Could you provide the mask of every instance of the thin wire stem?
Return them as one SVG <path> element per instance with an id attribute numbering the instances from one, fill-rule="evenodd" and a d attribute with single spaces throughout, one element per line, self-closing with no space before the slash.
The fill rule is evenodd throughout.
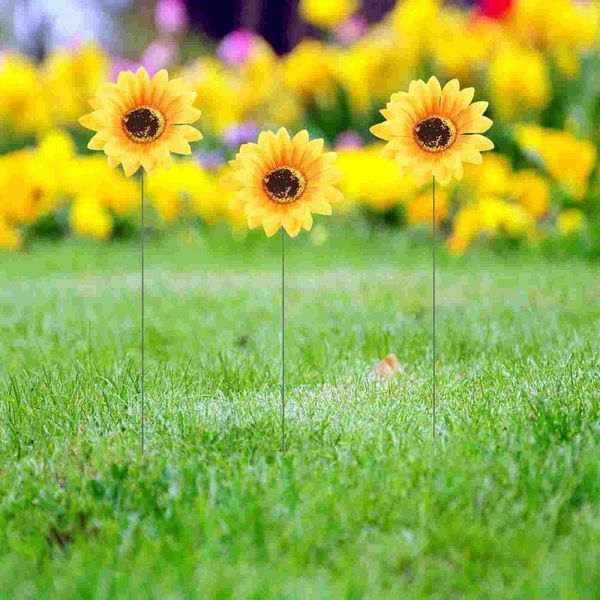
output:
<path id="1" fill-rule="evenodd" d="M 141 256 L 141 454 L 144 455 L 145 447 L 145 235 L 144 202 L 144 173 L 142 169 L 140 178 L 141 226 L 140 234 Z"/>
<path id="2" fill-rule="evenodd" d="M 281 231 L 281 451 L 285 453 L 285 410 L 286 406 L 285 401 L 285 241 L 286 235 L 285 230 L 282 226 Z"/>
<path id="3" fill-rule="evenodd" d="M 432 404 L 433 408 L 432 415 L 432 432 L 434 440 L 436 436 L 436 344 L 436 183 L 435 176 L 433 176 L 432 205 L 432 319 L 433 323 L 432 332 Z"/>

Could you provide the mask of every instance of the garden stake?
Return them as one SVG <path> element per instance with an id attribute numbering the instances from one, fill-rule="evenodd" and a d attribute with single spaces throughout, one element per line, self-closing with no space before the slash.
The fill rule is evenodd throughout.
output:
<path id="1" fill-rule="evenodd" d="M 432 181 L 433 186 L 432 191 L 432 319 L 433 323 L 432 330 L 432 402 L 433 409 L 432 414 L 432 432 L 434 440 L 436 436 L 436 181 L 434 175 Z"/>
<path id="2" fill-rule="evenodd" d="M 131 178 L 140 168 L 141 224 L 140 243 L 141 249 L 141 455 L 145 449 L 145 345 L 144 332 L 145 310 L 144 298 L 145 288 L 144 243 L 144 170 L 151 174 L 171 165 L 170 153 L 191 154 L 189 142 L 200 141 L 203 136 L 192 124 L 200 118 L 202 112 L 193 106 L 196 94 L 185 89 L 180 79 L 170 81 L 167 70 L 160 70 L 151 79 L 144 66 L 135 71 L 120 71 L 116 83 L 103 86 L 90 103 L 94 111 L 81 117 L 78 123 L 96 133 L 89 143 L 87 148 L 104 151 L 111 167 L 122 164 L 125 175 Z M 122 127 L 115 127 L 114 123 L 120 123 Z"/>
<path id="3" fill-rule="evenodd" d="M 302 229 L 310 231 L 313 225 L 313 214 L 332 215 L 331 203 L 343 200 L 343 194 L 334 186 L 339 176 L 333 165 L 336 158 L 335 153 L 324 152 L 324 139 L 310 140 L 308 130 L 302 130 L 292 137 L 284 127 L 275 132 L 265 130 L 259 134 L 257 143 L 245 143 L 234 160 L 229 163 L 232 169 L 227 179 L 236 193 L 230 205 L 232 209 L 245 214 L 250 230 L 262 225 L 267 236 L 272 238 L 281 228 L 281 453 L 285 452 L 286 419 L 285 388 L 285 241 L 287 234 L 294 239 Z"/>
<path id="4" fill-rule="evenodd" d="M 413 169 L 419 177 L 430 171 L 432 178 L 432 434 L 436 438 L 436 253 L 436 183 L 446 187 L 452 179 L 461 180 L 464 172 L 463 161 L 475 164 L 481 164 L 481 152 L 488 151 L 494 148 L 494 144 L 482 134 L 489 130 L 493 123 L 489 118 L 482 115 L 488 107 L 488 102 L 472 102 L 475 92 L 472 87 L 461 90 L 459 80 L 453 79 L 442 87 L 436 76 L 431 76 L 428 81 L 416 80 L 410 82 L 408 92 L 393 93 L 385 109 L 381 110 L 384 120 L 370 128 L 372 135 L 388 142 L 382 153 L 387 159 L 394 158 L 398 161 L 402 175 Z"/>
<path id="5" fill-rule="evenodd" d="M 281 451 L 285 453 L 285 241 L 286 233 L 283 227 L 281 229 Z"/>
<path id="6" fill-rule="evenodd" d="M 144 333 L 145 329 L 145 249 L 144 210 L 144 173 L 142 169 L 140 176 L 141 216 L 141 231 L 140 235 L 141 253 L 141 454 L 144 455 L 145 445 L 145 390 L 144 386 L 145 376 L 145 337 Z"/>

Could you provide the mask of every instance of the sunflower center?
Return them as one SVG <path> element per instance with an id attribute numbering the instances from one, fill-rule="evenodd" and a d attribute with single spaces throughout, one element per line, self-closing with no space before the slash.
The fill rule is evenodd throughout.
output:
<path id="1" fill-rule="evenodd" d="M 126 114 L 123 120 L 123 125 L 128 136 L 134 141 L 140 143 L 149 143 L 159 138 L 163 133 L 165 126 L 165 120 L 162 114 L 157 110 L 147 106 L 141 106 L 133 109 Z"/>
<path id="2" fill-rule="evenodd" d="M 272 171 L 264 177 L 263 183 L 266 192 L 273 201 L 282 204 L 292 203 L 299 199 L 305 188 L 305 178 L 300 172 L 290 167 L 281 167 Z"/>
<path id="3" fill-rule="evenodd" d="M 439 116 L 431 116 L 419 122 L 416 126 L 414 131 L 417 142 L 424 150 L 431 152 L 440 152 L 449 148 L 454 142 L 456 138 L 456 127 L 450 120 Z"/>

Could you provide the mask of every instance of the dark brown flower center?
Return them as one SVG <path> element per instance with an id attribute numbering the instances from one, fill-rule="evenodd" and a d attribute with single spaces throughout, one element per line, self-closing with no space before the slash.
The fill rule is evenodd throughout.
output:
<path id="1" fill-rule="evenodd" d="M 296 201 L 302 194 L 305 188 L 305 180 L 303 175 L 296 170 L 290 167 L 282 167 L 274 170 L 264 177 L 264 187 L 266 192 L 273 201 L 283 204 Z"/>
<path id="2" fill-rule="evenodd" d="M 163 115 L 158 111 L 152 108 L 145 106 L 141 106 L 133 109 L 125 115 L 123 122 L 126 132 L 133 141 L 141 143 L 147 143 L 158 139 L 163 132 L 165 123 Z"/>
<path id="3" fill-rule="evenodd" d="M 456 129 L 453 123 L 449 120 L 443 117 L 435 116 L 430 116 L 418 123 L 415 128 L 415 136 L 417 141 L 422 148 L 430 152 L 439 152 L 448 149 L 454 142 L 456 138 Z"/>

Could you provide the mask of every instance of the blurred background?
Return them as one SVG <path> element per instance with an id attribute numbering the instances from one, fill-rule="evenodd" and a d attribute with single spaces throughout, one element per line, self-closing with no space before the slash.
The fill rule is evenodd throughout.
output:
<path id="1" fill-rule="evenodd" d="M 226 164 L 242 143 L 255 140 L 259 130 L 284 126 L 294 131 L 305 127 L 338 151 L 345 200 L 333 218 L 319 218 L 310 237 L 314 244 L 326 244 L 331 227 L 395 231 L 425 244 L 430 234 L 431 190 L 399 175 L 394 162 L 379 157 L 380 144 L 369 134 L 369 126 L 382 120 L 378 112 L 393 92 L 407 88 L 409 80 L 437 75 L 442 82 L 455 77 L 476 89 L 476 100 L 489 100 L 496 151 L 485 155 L 483 166 L 467 169 L 463 183 L 439 191 L 436 218 L 449 253 L 458 255 L 486 245 L 503 249 L 538 247 L 575 255 L 600 257 L 600 192 L 596 166 L 600 135 L 600 47 L 598 37 L 600 2 L 593 0 L 454 0 L 221 0 L 217 3 L 174 0 L 0 0 L 0 248 L 22 252 L 42 240 L 80 236 L 104 242 L 136 236 L 139 209 L 137 181 L 108 168 L 103 155 L 85 150 L 91 134 L 77 124 L 78 117 L 89 111 L 87 101 L 105 80 L 115 80 L 119 71 L 144 65 L 151 73 L 166 67 L 174 75 L 183 76 L 198 95 L 196 106 L 204 112 L 199 125 L 206 137 L 191 157 L 178 160 L 174 168 L 148 179 L 153 235 L 202 236 L 209 230 L 221 230 L 241 243 L 260 233 L 248 234 L 243 217 L 229 210 L 230 191 L 220 182 Z"/>

